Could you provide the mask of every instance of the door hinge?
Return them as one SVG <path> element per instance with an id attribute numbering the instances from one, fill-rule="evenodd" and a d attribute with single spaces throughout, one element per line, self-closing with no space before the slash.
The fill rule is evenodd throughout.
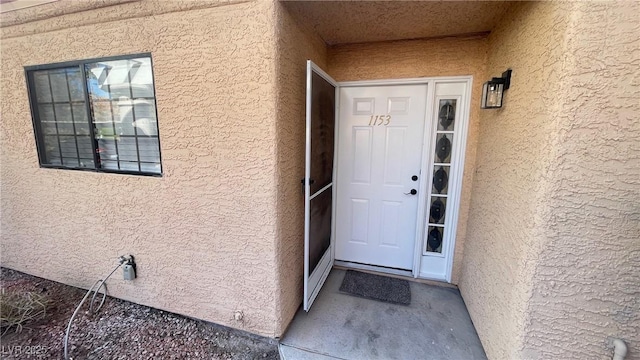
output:
<path id="1" fill-rule="evenodd" d="M 301 179 L 301 188 L 303 195 L 304 193 L 305 183 L 305 179 L 303 179 L 305 178 Z M 308 180 L 309 185 L 310 185 L 314 184 L 314 180 L 313 179 L 309 179 L 309 182 Z"/>

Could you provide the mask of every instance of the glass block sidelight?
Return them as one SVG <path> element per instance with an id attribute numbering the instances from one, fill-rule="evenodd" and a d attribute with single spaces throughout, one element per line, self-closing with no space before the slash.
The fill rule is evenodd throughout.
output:
<path id="1" fill-rule="evenodd" d="M 447 195 L 448 187 L 449 180 L 450 166 L 446 166 L 436 165 L 434 168 L 433 175 L 432 194 Z"/>
<path id="2" fill-rule="evenodd" d="M 429 226 L 427 236 L 427 252 L 433 252 L 440 253 L 442 252 L 443 236 L 443 232 L 444 228 L 442 227 Z"/>
<path id="3" fill-rule="evenodd" d="M 457 99 L 444 99 L 439 101 L 438 116 L 438 131 L 454 131 L 455 129 L 456 116 L 457 106 Z"/>
<path id="4" fill-rule="evenodd" d="M 429 223 L 443 225 L 445 221 L 447 198 L 445 197 L 438 197 L 432 196 L 431 199 L 429 209 Z"/>
<path id="5" fill-rule="evenodd" d="M 442 253 L 443 246 L 447 240 L 445 230 L 449 225 L 446 216 L 450 182 L 455 135 L 458 107 L 458 99 L 440 99 L 438 102 L 436 131 L 433 137 L 433 150 L 431 160 L 431 186 L 429 194 L 428 223 L 426 230 L 425 253 Z"/>

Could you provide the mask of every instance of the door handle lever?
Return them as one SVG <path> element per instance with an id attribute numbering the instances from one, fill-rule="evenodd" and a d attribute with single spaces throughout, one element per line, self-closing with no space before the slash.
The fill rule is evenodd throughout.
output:
<path id="1" fill-rule="evenodd" d="M 406 195 L 415 195 L 417 194 L 417 190 L 415 189 L 411 189 L 409 193 L 403 193 Z"/>

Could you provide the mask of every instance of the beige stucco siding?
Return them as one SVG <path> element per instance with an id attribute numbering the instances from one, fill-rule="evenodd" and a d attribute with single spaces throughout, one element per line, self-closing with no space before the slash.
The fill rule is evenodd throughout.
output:
<path id="1" fill-rule="evenodd" d="M 296 22 L 287 9 L 277 2 L 277 32 L 278 36 L 276 64 L 277 90 L 277 140 L 276 144 L 277 156 L 277 212 L 278 216 L 277 229 L 278 244 L 277 248 L 278 284 L 277 300 L 278 336 L 283 333 L 302 302 L 303 286 L 304 254 L 304 200 L 300 180 L 304 178 L 305 150 L 306 62 L 309 58 L 319 66 L 325 68 L 327 52 L 324 42 L 305 26 Z"/>
<path id="2" fill-rule="evenodd" d="M 138 262 L 139 279 L 125 283 L 118 272 L 109 283 L 109 294 L 132 301 L 274 337 L 277 331 L 276 197 L 275 66 L 275 6 L 270 2 L 250 2 L 223 6 L 177 9 L 173 2 L 143 1 L 91 10 L 3 28 L 1 63 L 1 150 L 1 249 L 3 266 L 80 287 L 88 287 L 111 270 L 120 254 L 134 254 Z M 22 66 L 151 51 L 153 60 L 164 177 L 155 178 L 39 168 Z M 96 16 L 95 11 L 112 20 L 91 25 L 82 20 Z M 232 320 L 235 309 L 245 312 L 242 323 Z M 147 16 L 140 10 L 155 11 L 154 16 Z M 113 19 L 114 14 L 124 15 L 122 20 Z M 48 33 L 37 29 L 57 29 Z"/>
<path id="3" fill-rule="evenodd" d="M 516 5 L 489 37 L 487 78 L 498 75 L 510 66 L 514 71 L 503 109 L 482 111 L 475 176 L 460 289 L 489 358 L 554 359 L 611 358 L 610 342 L 611 337 L 621 337 L 631 345 L 630 358 L 638 358 L 639 312 L 639 200 L 640 159 L 638 116 L 638 5 L 631 3 L 523 3 Z"/>
<path id="4" fill-rule="evenodd" d="M 537 244 L 540 248 L 539 260 L 533 279 L 533 291 L 529 302 L 522 356 L 532 358 L 562 358 L 567 359 L 608 358 L 612 355 L 611 338 L 624 339 L 629 347 L 628 359 L 640 359 L 640 2 L 577 3 L 563 10 L 569 12 L 562 72 L 558 74 L 561 82 L 561 106 L 556 115 L 558 152 L 552 160 L 547 193 L 547 206 L 542 207 L 546 238 Z"/>
<path id="5" fill-rule="evenodd" d="M 477 135 L 480 127 L 478 105 L 480 101 L 481 87 L 485 74 L 485 60 L 487 49 L 486 36 L 476 36 L 464 38 L 446 38 L 372 43 L 334 46 L 329 49 L 329 74 L 339 81 L 347 81 L 446 76 L 473 75 L 473 85 L 463 179 L 452 278 L 452 283 L 457 284 L 459 280 L 467 231 L 466 226 L 471 196 L 471 187 L 475 166 Z"/>
<path id="6" fill-rule="evenodd" d="M 489 36 L 489 50 L 486 77 L 498 76 L 509 67 L 513 69 L 511 87 L 506 93 L 502 110 L 481 110 L 476 165 L 476 172 L 473 185 L 464 261 L 460 289 L 487 354 L 492 359 L 514 359 L 522 357 L 518 351 L 522 341 L 526 305 L 530 294 L 535 256 L 540 245 L 537 241 L 542 234 L 539 210 L 546 202 L 544 182 L 554 151 L 555 126 L 552 120 L 558 110 L 557 91 L 559 85 L 556 78 L 560 72 L 560 66 L 563 24 L 555 5 L 538 3 L 524 3 L 517 6 Z"/>

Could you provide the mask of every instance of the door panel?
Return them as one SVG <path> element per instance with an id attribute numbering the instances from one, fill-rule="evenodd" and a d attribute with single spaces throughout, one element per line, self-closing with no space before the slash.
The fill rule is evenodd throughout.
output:
<path id="1" fill-rule="evenodd" d="M 368 229 L 369 209 L 369 200 L 365 199 L 351 199 L 351 237 L 348 241 L 363 244 L 367 244 L 368 240 L 368 235 L 369 227 Z"/>
<path id="2" fill-rule="evenodd" d="M 372 152 L 372 129 L 367 127 L 352 127 L 353 137 L 353 155 L 352 164 L 353 162 L 352 182 L 366 184 L 370 183 Z"/>
<path id="3" fill-rule="evenodd" d="M 405 160 L 404 147 L 406 131 L 406 127 L 395 127 L 386 129 L 386 137 L 384 165 L 384 185 L 398 186 L 402 186 L 404 180 L 402 177 L 402 170 L 404 167 Z"/>
<path id="4" fill-rule="evenodd" d="M 411 179 L 414 174 L 419 176 L 426 106 L 427 85 L 404 85 L 400 86 L 374 86 L 341 88 L 340 93 L 340 112 L 338 148 L 336 231 L 336 259 L 352 262 L 403 269 L 411 269 L 413 264 L 418 200 L 418 194 L 412 195 L 410 190 L 419 188 L 419 182 Z"/>
<path id="5" fill-rule="evenodd" d="M 333 187 L 335 135 L 335 117 L 337 85 L 330 77 L 309 60 L 307 66 L 306 123 L 305 177 L 302 181 L 304 185 L 305 197 L 305 220 L 304 239 L 305 243 L 304 264 L 304 290 L 303 309 L 308 311 L 324 282 L 333 264 L 333 251 L 332 247 L 334 227 L 332 221 L 334 208 L 333 203 L 334 192 Z"/>
<path id="6" fill-rule="evenodd" d="M 395 248 L 399 248 L 402 245 L 398 235 L 402 231 L 397 227 L 401 220 L 402 207 L 403 203 L 396 201 L 382 201 L 381 239 L 380 241 L 381 245 L 388 246 Z"/>

